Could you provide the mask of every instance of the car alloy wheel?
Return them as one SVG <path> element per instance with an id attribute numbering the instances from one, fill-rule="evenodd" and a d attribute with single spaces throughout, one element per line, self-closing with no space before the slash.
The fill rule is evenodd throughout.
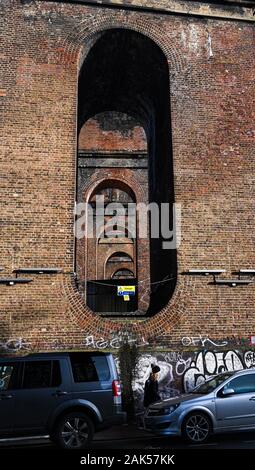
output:
<path id="1" fill-rule="evenodd" d="M 209 437 L 211 433 L 212 429 L 211 423 L 209 419 L 206 415 L 202 413 L 197 412 L 189 415 L 186 419 L 184 423 L 183 429 L 185 438 L 190 442 L 195 443 L 201 443 L 206 442 Z"/>
<path id="2" fill-rule="evenodd" d="M 56 434 L 56 438 L 57 442 L 62 448 L 71 449 L 81 449 L 88 446 L 93 436 L 93 425 L 91 421 L 84 413 L 80 412 L 73 412 L 64 416 L 59 423 L 57 427 Z"/>

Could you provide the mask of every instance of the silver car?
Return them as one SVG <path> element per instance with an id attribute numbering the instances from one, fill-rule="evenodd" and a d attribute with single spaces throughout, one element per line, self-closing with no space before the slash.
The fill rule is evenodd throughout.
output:
<path id="1" fill-rule="evenodd" d="M 149 406 L 144 415 L 144 423 L 145 429 L 158 435 L 167 436 L 182 436 L 191 443 L 204 443 L 212 433 L 222 433 L 226 432 L 251 430 L 255 429 L 255 369 L 248 369 L 246 370 L 231 372 L 226 372 L 212 377 L 198 386 L 191 392 L 180 396 L 155 403 Z"/>

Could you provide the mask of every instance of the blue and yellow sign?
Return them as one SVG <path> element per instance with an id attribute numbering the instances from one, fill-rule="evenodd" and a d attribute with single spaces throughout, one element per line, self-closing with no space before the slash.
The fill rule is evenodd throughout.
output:
<path id="1" fill-rule="evenodd" d="M 135 286 L 117 286 L 117 295 L 120 296 L 130 296 L 128 295 L 134 296 L 135 294 Z"/>

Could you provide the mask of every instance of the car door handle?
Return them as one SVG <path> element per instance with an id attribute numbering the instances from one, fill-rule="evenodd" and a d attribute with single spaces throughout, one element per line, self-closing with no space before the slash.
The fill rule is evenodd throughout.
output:
<path id="1" fill-rule="evenodd" d="M 249 399 L 251 401 L 255 401 L 255 396 L 254 396 Z"/>
<path id="2" fill-rule="evenodd" d="M 13 398 L 13 395 L 9 394 L 1 394 L 0 396 L 0 400 L 11 399 Z"/>
<path id="3" fill-rule="evenodd" d="M 58 397 L 63 396 L 68 394 L 68 392 L 59 390 L 58 390 L 51 395 L 56 396 Z"/>

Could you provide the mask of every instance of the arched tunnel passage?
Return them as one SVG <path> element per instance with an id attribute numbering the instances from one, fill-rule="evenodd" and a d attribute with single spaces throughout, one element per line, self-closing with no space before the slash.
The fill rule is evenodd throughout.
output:
<path id="1" fill-rule="evenodd" d="M 169 218 L 169 231 L 173 229 L 172 207 L 174 200 L 173 166 L 171 136 L 170 93 L 169 72 L 167 60 L 164 54 L 157 44 L 147 37 L 133 30 L 116 28 L 103 31 L 85 58 L 80 71 L 78 90 L 78 133 L 86 124 L 94 116 L 107 112 L 109 117 L 117 113 L 123 113 L 137 122 L 145 131 L 147 143 L 148 167 L 147 172 L 148 194 L 148 202 L 157 204 L 160 209 L 162 203 L 170 204 L 166 219 Z M 159 236 L 154 235 L 157 231 L 150 229 L 149 237 L 150 267 L 149 280 L 149 305 L 145 314 L 149 316 L 161 310 L 169 301 L 174 291 L 177 277 L 177 257 L 176 248 L 164 249 L 163 240 L 171 240 L 171 234 L 168 239 L 163 236 L 160 229 L 163 223 L 161 211 L 159 211 Z M 118 123 L 108 120 L 109 129 L 117 130 Z M 84 182 L 78 179 L 77 191 Z M 118 166 L 118 170 L 124 175 L 124 169 Z M 111 169 L 116 164 L 111 161 Z M 138 288 L 141 280 L 137 278 Z M 139 247 L 139 233 L 137 244 Z M 101 152 L 97 147 L 96 152 Z"/>

